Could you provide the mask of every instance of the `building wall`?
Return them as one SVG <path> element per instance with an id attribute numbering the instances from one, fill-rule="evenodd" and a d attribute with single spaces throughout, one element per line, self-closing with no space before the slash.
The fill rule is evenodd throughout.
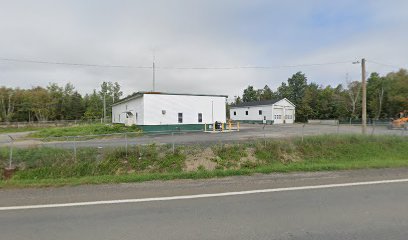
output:
<path id="1" fill-rule="evenodd" d="M 290 102 L 285 99 L 282 99 L 274 104 L 273 107 L 272 117 L 275 124 L 292 123 L 294 123 L 295 117 L 295 108 Z"/>
<path id="2" fill-rule="evenodd" d="M 294 123 L 295 117 L 295 108 L 290 102 L 285 99 L 283 99 L 272 105 L 263 105 L 243 107 L 233 108 L 230 109 L 230 119 L 237 121 L 251 121 L 262 122 L 265 116 L 267 122 L 272 121 L 276 124 L 289 123 Z M 262 115 L 259 114 L 259 110 L 262 110 Z M 248 111 L 248 115 L 246 115 L 246 111 Z M 236 115 L 233 113 L 236 112 Z"/>
<path id="3" fill-rule="evenodd" d="M 125 124 L 127 120 L 128 122 L 132 122 L 137 125 L 143 125 L 144 123 L 144 106 L 143 102 L 144 102 L 143 96 L 140 97 L 135 99 L 133 99 L 128 101 L 114 106 L 112 106 L 112 123 L 120 123 Z M 126 114 L 126 112 L 130 112 L 134 115 L 130 117 L 132 118 L 127 119 Z"/>
<path id="4" fill-rule="evenodd" d="M 266 105 L 260 106 L 262 105 L 258 106 L 252 106 L 236 108 L 231 108 L 230 111 L 230 118 L 233 120 L 255 121 L 263 121 L 264 117 L 265 117 L 267 121 L 273 120 L 272 119 L 272 105 Z M 262 112 L 261 116 L 259 113 L 260 109 Z M 246 115 L 246 111 L 248 111 L 248 115 Z M 234 115 L 234 111 L 235 113 L 237 115 Z"/>
<path id="5" fill-rule="evenodd" d="M 143 96 L 144 100 L 144 125 L 159 125 L 182 124 L 198 124 L 211 123 L 214 121 L 226 122 L 226 97 L 178 95 L 152 94 L 146 94 Z M 183 123 L 178 122 L 178 113 L 183 113 Z M 202 113 L 202 122 L 198 122 L 198 113 Z"/>

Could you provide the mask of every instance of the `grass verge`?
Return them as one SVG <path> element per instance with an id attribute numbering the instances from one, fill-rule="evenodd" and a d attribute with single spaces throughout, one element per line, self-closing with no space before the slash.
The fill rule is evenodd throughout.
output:
<path id="1" fill-rule="evenodd" d="M 136 125 L 130 126 L 125 126 L 121 124 L 83 124 L 85 125 L 80 125 L 65 127 L 61 127 L 45 128 L 30 134 L 29 137 L 39 138 L 58 137 L 78 136 L 95 135 L 112 134 L 116 133 L 135 132 L 140 132 L 140 130 Z"/>
<path id="2" fill-rule="evenodd" d="M 37 187 L 88 184 L 117 183 L 126 182 L 139 182 L 155 180 L 188 179 L 198 179 L 262 173 L 305 171 L 320 171 L 399 167 L 408 167 L 408 137 L 382 136 L 378 137 L 364 136 L 326 136 L 306 137 L 303 142 L 299 139 L 269 140 L 265 143 L 256 141 L 240 144 L 233 144 L 211 147 L 213 154 L 209 160 L 217 165 L 212 169 L 206 169 L 202 165 L 193 171 L 186 171 L 185 167 L 192 151 L 196 155 L 201 153 L 204 149 L 194 149 L 190 146 L 180 147 L 173 153 L 169 146 L 160 146 L 152 145 L 131 147 L 126 154 L 123 149 L 110 149 L 103 152 L 93 149 L 81 149 L 75 159 L 68 150 L 60 149 L 22 149 L 15 152 L 16 156 L 23 164 L 12 180 L 0 181 L 0 188 L 15 187 Z M 5 159 L 7 155 L 7 149 L 0 149 L 0 159 Z"/>

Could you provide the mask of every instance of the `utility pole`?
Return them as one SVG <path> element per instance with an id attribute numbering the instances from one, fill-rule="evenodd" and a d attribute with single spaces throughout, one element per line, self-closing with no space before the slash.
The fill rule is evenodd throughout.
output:
<path id="1" fill-rule="evenodd" d="M 366 127 L 367 118 L 366 99 L 366 65 L 365 67 L 366 60 L 363 58 L 361 62 L 362 74 L 362 134 L 366 134 Z"/>

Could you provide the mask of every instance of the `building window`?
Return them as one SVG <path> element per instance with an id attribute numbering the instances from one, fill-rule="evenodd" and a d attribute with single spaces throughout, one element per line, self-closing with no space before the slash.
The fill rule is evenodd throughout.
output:
<path id="1" fill-rule="evenodd" d="M 183 121 L 183 113 L 178 113 L 178 123 L 182 123 Z"/>
<path id="2" fill-rule="evenodd" d="M 166 110 L 162 110 L 162 115 L 165 115 L 166 114 Z"/>
<path id="3" fill-rule="evenodd" d="M 259 110 L 259 115 L 262 115 L 262 110 Z"/>
<path id="4" fill-rule="evenodd" d="M 248 111 L 245 111 L 245 114 L 248 115 Z"/>
<path id="5" fill-rule="evenodd" d="M 198 113 L 198 122 L 201 123 L 202 121 L 202 113 Z"/>
<path id="6" fill-rule="evenodd" d="M 138 113 L 136 111 L 135 116 L 136 121 L 138 118 Z"/>
<path id="7" fill-rule="evenodd" d="M 236 115 L 236 111 L 234 111 L 233 113 L 234 117 Z"/>

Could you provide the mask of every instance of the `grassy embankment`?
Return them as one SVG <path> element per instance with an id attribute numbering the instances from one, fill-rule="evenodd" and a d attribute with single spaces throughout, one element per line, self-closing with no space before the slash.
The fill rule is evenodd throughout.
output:
<path id="1" fill-rule="evenodd" d="M 303 142 L 299 139 L 274 140 L 249 142 L 244 144 L 222 145 L 215 145 L 211 147 L 191 146 L 178 147 L 173 154 L 171 146 L 160 146 L 154 145 L 129 147 L 127 157 L 124 148 L 108 149 L 101 150 L 87 148 L 79 149 L 75 160 L 71 150 L 47 148 L 15 149 L 13 154 L 18 161 L 19 168 L 12 180 L 0 181 L 0 187 L 54 186 L 67 185 L 130 182 L 137 182 L 153 180 L 210 178 L 258 173 L 359 169 L 366 168 L 408 167 L 408 138 L 392 136 L 359 136 L 347 135 L 343 136 L 325 135 L 305 138 Z M 0 149 L 0 160 L 6 165 L 8 149 Z"/>
<path id="2" fill-rule="evenodd" d="M 121 124 L 85 124 L 83 125 L 78 125 L 66 127 L 56 127 L 40 129 L 39 131 L 34 132 L 29 135 L 29 137 L 38 138 L 52 138 L 52 140 L 58 140 L 58 138 L 65 141 L 65 138 L 59 138 L 61 137 L 78 136 L 82 136 L 99 135 L 120 133 L 131 132 L 141 132 L 136 126 L 125 126 Z"/>

